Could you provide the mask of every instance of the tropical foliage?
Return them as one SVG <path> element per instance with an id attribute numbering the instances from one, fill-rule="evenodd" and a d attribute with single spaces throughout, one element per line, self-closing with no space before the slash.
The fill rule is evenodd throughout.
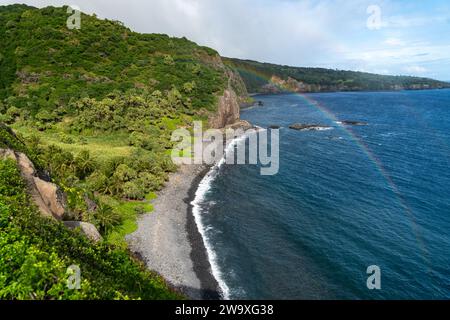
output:
<path id="1" fill-rule="evenodd" d="M 117 21 L 99 19 L 94 15 L 81 14 L 81 30 L 67 28 L 67 7 L 38 9 L 24 5 L 0 6 L 0 147 L 26 153 L 40 173 L 52 179 L 66 193 L 68 208 L 64 219 L 91 222 L 102 234 L 104 241 L 95 245 L 79 233 L 67 229 L 61 224 L 41 217 L 29 198 L 14 162 L 0 159 L 0 299 L 109 299 L 124 298 L 163 299 L 178 298 L 160 278 L 146 271 L 128 254 L 124 236 L 136 229 L 136 216 L 153 209 L 146 201 L 154 197 L 154 192 L 161 189 L 170 173 L 176 169 L 169 156 L 172 147 L 171 132 L 180 127 L 189 127 L 193 120 L 206 120 L 227 84 L 227 70 L 216 51 L 196 44 L 184 38 L 172 38 L 166 35 L 135 33 Z M 80 266 L 82 274 L 82 290 L 67 290 L 67 268 L 70 264 Z"/>
<path id="2" fill-rule="evenodd" d="M 161 278 L 144 270 L 143 266 L 131 258 L 125 250 L 112 248 L 105 243 L 93 244 L 86 237 L 75 231 L 70 231 L 61 224 L 40 216 L 37 209 L 33 205 L 25 191 L 25 185 L 13 160 L 0 160 L 0 299 L 175 299 L 181 297 L 169 289 Z M 81 281 L 79 290 L 70 289 L 67 284 L 70 274 L 67 269 L 71 266 L 77 266 L 81 272 Z"/>

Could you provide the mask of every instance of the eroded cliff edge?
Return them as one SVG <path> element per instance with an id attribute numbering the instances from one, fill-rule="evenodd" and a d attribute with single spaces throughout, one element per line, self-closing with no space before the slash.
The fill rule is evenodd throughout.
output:
<path id="1" fill-rule="evenodd" d="M 225 65 L 220 57 L 218 55 L 214 60 L 214 66 L 222 71 L 226 77 L 227 85 L 222 95 L 218 97 L 217 107 L 216 112 L 210 115 L 208 119 L 209 128 L 221 129 L 239 122 L 240 118 L 240 106 L 250 103 L 251 99 L 247 91 L 246 85 L 238 72 Z"/>

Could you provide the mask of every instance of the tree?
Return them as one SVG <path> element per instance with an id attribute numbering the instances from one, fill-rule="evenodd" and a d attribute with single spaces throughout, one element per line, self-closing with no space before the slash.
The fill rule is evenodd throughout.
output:
<path id="1" fill-rule="evenodd" d="M 75 159 L 75 164 L 77 176 L 81 179 L 85 179 L 88 176 L 95 170 L 96 164 L 95 160 L 91 157 L 89 151 L 85 150 L 84 150 L 80 152 L 80 153 Z"/>
<path id="2" fill-rule="evenodd" d="M 97 208 L 97 209 L 91 218 L 92 222 L 99 227 L 99 231 L 103 234 L 107 233 L 115 226 L 120 224 L 122 220 L 121 215 L 116 212 L 111 206 L 103 203 L 100 203 Z"/>

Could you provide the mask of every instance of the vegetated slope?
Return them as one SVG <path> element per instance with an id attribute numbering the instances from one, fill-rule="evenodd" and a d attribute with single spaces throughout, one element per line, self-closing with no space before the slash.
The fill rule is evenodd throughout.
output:
<path id="1" fill-rule="evenodd" d="M 38 9 L 22 5 L 0 6 L 1 71 L 0 78 L 0 98 L 10 97 L 9 103 L 19 108 L 25 107 L 34 112 L 45 108 L 51 110 L 60 107 L 64 108 L 71 100 L 86 97 L 102 99 L 115 90 L 127 91 L 134 88 L 138 92 L 160 90 L 169 90 L 175 87 L 181 91 L 185 91 L 194 109 L 211 108 L 214 104 L 214 95 L 223 91 L 226 79 L 219 65 L 220 59 L 214 50 L 199 46 L 184 38 L 171 38 L 166 35 L 152 34 L 141 34 L 133 32 L 118 21 L 103 20 L 85 14 L 81 14 L 81 29 L 70 30 L 66 24 L 69 15 L 66 7 L 59 8 L 49 7 Z"/>
<path id="2" fill-rule="evenodd" d="M 450 88 L 450 83 L 443 82 L 425 78 L 405 76 L 389 76 L 350 71 L 345 71 L 317 68 L 292 67 L 260 62 L 227 58 L 223 58 L 225 63 L 239 72 L 246 85 L 249 92 L 256 93 L 276 93 L 285 91 L 292 92 L 315 92 L 338 91 L 370 91 L 393 90 L 403 90 Z"/>
<path id="3" fill-rule="evenodd" d="M 169 299 L 175 299 L 181 297 L 169 289 L 160 277 L 145 270 L 143 265 L 133 260 L 125 250 L 112 248 L 105 243 L 94 244 L 78 231 L 69 231 L 62 223 L 42 217 L 27 193 L 27 187 L 14 160 L 0 158 L 0 299 Z M 32 159 L 38 159 L 6 126 L 0 125 L 0 148 L 24 152 Z M 67 269 L 72 266 L 80 267 L 81 285 L 79 290 L 70 289 L 67 285 L 70 274 Z"/>
<path id="4" fill-rule="evenodd" d="M 67 220 L 90 222 L 98 228 L 107 242 L 126 247 L 123 236 L 134 231 L 136 215 L 153 209 L 144 201 L 154 197 L 154 192 L 162 188 L 169 174 L 177 168 L 171 161 L 170 152 L 172 148 L 171 133 L 179 127 L 189 128 L 194 120 L 205 121 L 216 111 L 219 99 L 227 89 L 234 89 L 241 95 L 247 94 L 241 78 L 223 63 L 216 51 L 196 44 L 184 38 L 172 38 L 166 35 L 135 33 L 118 21 L 100 20 L 94 15 L 81 14 L 81 28 L 72 30 L 67 27 L 67 7 L 58 8 L 50 7 L 39 9 L 23 5 L 0 6 L 0 121 L 7 124 L 23 137 L 32 153 L 36 154 L 52 177 L 68 196 Z"/>

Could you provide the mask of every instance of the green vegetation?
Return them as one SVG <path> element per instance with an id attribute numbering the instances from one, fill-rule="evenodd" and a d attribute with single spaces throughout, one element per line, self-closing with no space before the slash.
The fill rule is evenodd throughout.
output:
<path id="1" fill-rule="evenodd" d="M 105 240 L 95 245 L 79 232 L 68 231 L 61 223 L 42 218 L 29 198 L 14 162 L 0 159 L 0 299 L 163 299 L 178 298 L 159 277 L 145 271 L 128 253 L 124 237 L 137 229 L 136 219 L 138 215 L 153 211 L 150 201 L 176 168 L 169 156 L 173 144 L 170 140 L 172 131 L 180 127 L 189 128 L 193 120 L 205 120 L 216 109 L 217 100 L 228 84 L 229 69 L 224 65 L 216 51 L 196 44 L 184 38 L 172 38 L 166 35 L 135 33 L 118 22 L 82 14 L 81 30 L 69 30 L 66 25 L 67 7 L 38 9 L 24 5 L 0 6 L 0 147 L 23 152 L 31 159 L 40 173 L 51 178 L 67 196 L 67 210 L 64 220 L 89 222 L 97 227 Z M 81 290 L 67 290 L 67 266 L 80 265 L 83 279 Z"/>
<path id="2" fill-rule="evenodd" d="M 39 119 L 51 121 L 70 111 L 67 107 L 69 102 L 88 97 L 98 99 L 104 98 L 114 90 L 127 91 L 133 89 L 137 92 L 158 90 L 163 92 L 174 87 L 186 93 L 194 110 L 214 108 L 215 94 L 223 91 L 226 80 L 222 68 L 213 64 L 217 53 L 211 49 L 198 46 L 185 38 L 171 38 L 166 35 L 134 33 L 117 21 L 100 20 L 93 16 L 82 14 L 82 25 L 80 30 L 69 30 L 66 25 L 67 7 L 60 8 L 50 7 L 39 9 L 21 5 L 0 6 L 0 37 L 2 44 L 0 48 L 0 67 L 2 71 L 0 75 L 0 98 L 7 99 L 8 108 L 13 106 L 27 112 Z"/>
<path id="3" fill-rule="evenodd" d="M 443 82 L 425 78 L 412 77 L 406 76 L 387 76 L 360 72 L 336 70 L 317 68 L 292 67 L 259 62 L 247 60 L 224 58 L 224 63 L 228 66 L 238 71 L 244 81 L 248 91 L 254 93 L 276 93 L 284 91 L 295 92 L 347 91 L 377 91 L 388 90 L 421 89 L 450 88 L 450 83 Z"/>
<path id="4" fill-rule="evenodd" d="M 172 146 L 171 132 L 179 127 L 189 127 L 193 120 L 206 120 L 209 113 L 215 109 L 217 98 L 227 86 L 227 71 L 216 51 L 196 44 L 184 38 L 172 38 L 166 35 L 135 33 L 118 21 L 103 20 L 82 13 L 80 30 L 69 30 L 66 25 L 67 7 L 38 9 L 23 5 L 0 6 L 0 68 L 0 121 L 10 125 L 28 146 L 33 160 L 43 164 L 41 169 L 49 172 L 52 178 L 68 194 L 69 210 L 66 219 L 91 222 L 97 226 L 107 241 L 123 246 L 123 235 L 134 230 L 136 215 L 122 209 L 129 201 L 143 201 L 148 194 L 161 189 L 168 177 L 176 168 L 169 157 Z M 97 210 L 88 213 L 87 200 L 97 203 Z M 138 202 L 137 206 L 146 206 L 146 202 Z"/>
<path id="5" fill-rule="evenodd" d="M 42 217 L 26 193 L 26 188 L 14 161 L 2 159 L 0 163 L 0 299 L 176 299 L 181 297 L 169 289 L 160 277 L 145 270 L 143 265 L 132 259 L 124 249 L 116 249 L 105 243 L 94 244 L 78 231 L 70 231 L 61 223 Z M 0 127 L 0 147 L 13 147 L 29 154 L 26 147 L 5 127 Z M 67 283 L 68 276 L 67 268 L 73 265 L 79 266 L 81 271 L 81 290 L 68 290 Z M 102 209 L 107 211 L 106 204 Z M 103 219 L 108 220 L 107 215 Z M 106 228 L 109 222 L 105 222 Z"/>

